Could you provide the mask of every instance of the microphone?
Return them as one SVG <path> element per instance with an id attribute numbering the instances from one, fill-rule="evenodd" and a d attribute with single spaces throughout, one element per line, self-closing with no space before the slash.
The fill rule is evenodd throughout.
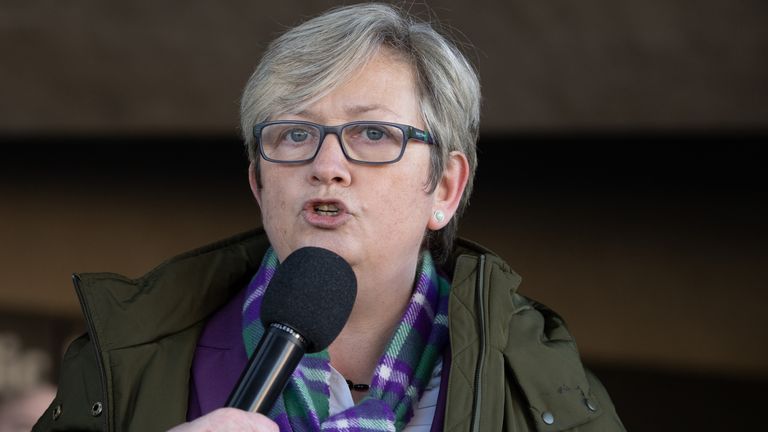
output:
<path id="1" fill-rule="evenodd" d="M 264 295 L 261 308 L 261 320 L 265 331 L 235 387 L 229 397 L 226 406 L 263 414 L 267 414 L 282 391 L 304 354 L 322 351 L 338 336 L 350 315 L 357 291 L 356 277 L 350 266 L 342 257 L 326 249 L 315 247 L 304 247 L 293 252 L 277 268 Z"/>

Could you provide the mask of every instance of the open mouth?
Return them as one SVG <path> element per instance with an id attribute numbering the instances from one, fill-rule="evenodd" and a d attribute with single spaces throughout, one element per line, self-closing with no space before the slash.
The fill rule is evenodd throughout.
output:
<path id="1" fill-rule="evenodd" d="M 347 223 L 352 217 L 343 201 L 331 199 L 318 199 L 305 202 L 303 210 L 303 214 L 306 221 L 312 226 L 323 229 L 335 229 Z"/>
<path id="2" fill-rule="evenodd" d="M 313 207 L 316 214 L 323 216 L 337 216 L 341 211 L 339 207 L 333 204 L 318 204 Z"/>

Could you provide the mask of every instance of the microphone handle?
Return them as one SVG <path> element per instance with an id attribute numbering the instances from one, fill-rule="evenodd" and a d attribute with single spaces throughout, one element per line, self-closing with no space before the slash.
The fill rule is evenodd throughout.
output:
<path id="1" fill-rule="evenodd" d="M 285 387 L 290 377 L 306 351 L 307 344 L 303 337 L 287 326 L 278 323 L 274 323 L 267 327 L 265 333 L 253 353 L 236 386 L 229 397 L 226 406 L 263 414 L 267 414 Z"/>

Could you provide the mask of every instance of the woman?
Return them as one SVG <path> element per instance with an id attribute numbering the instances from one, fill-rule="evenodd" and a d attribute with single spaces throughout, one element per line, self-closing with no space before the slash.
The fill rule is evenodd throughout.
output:
<path id="1" fill-rule="evenodd" d="M 480 87 L 473 68 L 455 46 L 432 29 L 388 5 L 368 4 L 336 9 L 292 29 L 272 43 L 246 86 L 242 102 L 242 126 L 251 161 L 249 175 L 251 188 L 261 210 L 264 228 L 173 259 L 136 282 L 112 275 L 83 275 L 76 280 L 91 334 L 75 342 L 66 357 L 59 395 L 36 429 L 159 430 L 186 421 L 173 430 L 419 430 L 623 430 L 603 387 L 582 367 L 572 339 L 557 315 L 515 293 L 519 279 L 499 257 L 478 245 L 455 239 L 458 217 L 468 202 L 476 164 L 475 149 L 479 120 Z M 358 295 L 346 326 L 325 352 L 305 357 L 269 416 L 221 408 L 261 333 L 258 306 L 275 265 L 303 246 L 319 246 L 336 252 L 350 264 L 358 280 Z"/>

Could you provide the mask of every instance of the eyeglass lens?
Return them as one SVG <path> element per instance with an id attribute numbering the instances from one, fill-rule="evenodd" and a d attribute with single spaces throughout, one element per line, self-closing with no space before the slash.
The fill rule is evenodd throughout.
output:
<path id="1" fill-rule="evenodd" d="M 400 128 L 394 126 L 379 124 L 349 124 L 342 129 L 340 140 L 348 157 L 354 160 L 366 162 L 388 162 L 397 159 L 401 152 L 404 141 L 403 132 Z M 312 158 L 321 142 L 322 130 L 315 126 L 297 123 L 281 123 L 267 125 L 261 129 L 261 145 L 266 156 L 271 159 L 281 161 L 300 161 Z"/>

